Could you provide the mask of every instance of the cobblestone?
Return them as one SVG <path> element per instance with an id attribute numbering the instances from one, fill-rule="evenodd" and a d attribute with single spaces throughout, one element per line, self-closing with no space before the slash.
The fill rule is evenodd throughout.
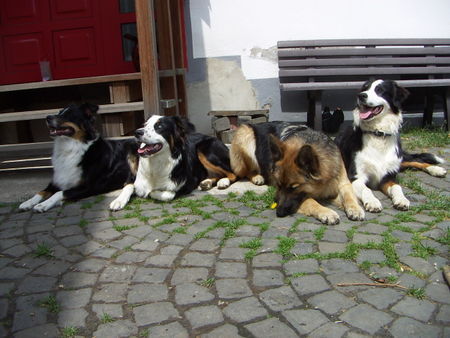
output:
<path id="1" fill-rule="evenodd" d="M 149 200 L 139 200 L 139 208 L 111 213 L 106 209 L 114 194 L 109 194 L 104 201 L 96 202 L 96 197 L 55 208 L 44 214 L 30 212 L 20 213 L 13 207 L 0 207 L 0 337 L 62 337 L 64 328 L 77 327 L 79 337 L 296 337 L 300 336 L 360 338 L 374 336 L 442 338 L 450 334 L 450 294 L 442 273 L 442 267 L 449 264 L 447 248 L 439 242 L 449 227 L 449 221 L 442 221 L 429 210 L 405 214 L 414 221 L 398 223 L 403 212 L 393 209 L 390 201 L 377 191 L 376 196 L 382 197 L 383 211 L 377 214 L 367 213 L 365 222 L 349 221 L 341 210 L 341 224 L 326 227 L 310 217 L 296 215 L 278 219 L 273 209 L 264 210 L 265 202 L 257 199 L 246 205 L 237 197 L 228 196 L 226 191 L 203 200 L 204 192 L 197 192 L 183 200 L 157 204 Z M 377 277 L 408 288 L 422 288 L 426 291 L 423 301 L 414 297 L 401 288 L 360 285 L 339 286 L 338 283 L 377 283 Z M 425 189 L 450 189 L 449 177 L 421 182 Z M 36 257 L 38 242 L 48 248 L 53 256 Z M 201 203 L 201 210 L 210 214 L 193 214 L 189 203 Z M 414 193 L 411 199 L 415 205 L 425 202 L 426 197 Z M 163 220 L 172 218 L 175 222 L 157 226 Z M 49 312 L 56 304 L 60 312 Z M 406 197 L 411 197 L 411 191 L 405 188 Z M 421 179 L 427 175 L 413 173 Z M 90 208 L 80 208 L 85 202 Z M 243 183 L 247 190 L 253 186 Z"/>

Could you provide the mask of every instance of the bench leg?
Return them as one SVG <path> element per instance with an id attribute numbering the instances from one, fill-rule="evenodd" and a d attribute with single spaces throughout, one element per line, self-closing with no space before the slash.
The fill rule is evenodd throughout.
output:
<path id="1" fill-rule="evenodd" d="M 322 110 L 321 91 L 315 91 L 313 92 L 308 92 L 309 105 L 307 115 L 307 125 L 315 130 L 322 131 Z"/>
<path id="2" fill-rule="evenodd" d="M 450 87 L 449 87 L 445 89 L 444 100 L 444 117 L 445 121 L 444 124 L 447 131 L 449 131 L 450 121 Z"/>
<path id="3" fill-rule="evenodd" d="M 434 106 L 434 96 L 432 90 L 428 89 L 426 93 L 425 100 L 425 108 L 423 116 L 422 124 L 422 128 L 423 127 L 427 125 L 431 125 L 432 123 L 433 112 Z"/>

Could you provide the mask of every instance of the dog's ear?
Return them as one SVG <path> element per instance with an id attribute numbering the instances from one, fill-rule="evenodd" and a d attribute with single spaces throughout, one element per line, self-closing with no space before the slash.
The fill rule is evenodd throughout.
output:
<path id="1" fill-rule="evenodd" d="M 396 83 L 394 83 L 394 89 L 393 102 L 396 107 L 400 109 L 402 105 L 402 104 L 410 94 L 408 90 L 405 88 L 400 86 Z"/>
<path id="2" fill-rule="evenodd" d="M 175 143 L 177 143 L 180 141 L 184 142 L 183 141 L 185 140 L 186 130 L 186 123 L 180 117 L 176 116 L 171 116 L 170 118 L 172 119 L 175 125 L 174 135 Z"/>
<path id="3" fill-rule="evenodd" d="M 83 103 L 80 107 L 81 111 L 82 110 L 86 117 L 93 120 L 95 119 L 95 115 L 99 108 L 97 105 L 89 103 Z"/>
<path id="4" fill-rule="evenodd" d="M 313 178 L 311 179 L 318 180 L 320 177 L 320 166 L 318 157 L 314 149 L 309 145 L 304 145 L 300 149 L 296 159 L 296 163 L 298 167 L 307 173 L 308 177 Z"/>
<path id="5" fill-rule="evenodd" d="M 277 138 L 274 135 L 270 134 L 269 139 L 269 145 L 272 157 L 272 159 L 273 163 L 274 163 L 282 159 L 284 154 L 284 144 Z"/>

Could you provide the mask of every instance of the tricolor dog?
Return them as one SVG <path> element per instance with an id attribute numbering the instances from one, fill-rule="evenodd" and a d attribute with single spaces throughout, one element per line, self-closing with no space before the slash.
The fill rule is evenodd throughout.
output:
<path id="1" fill-rule="evenodd" d="M 135 140 L 104 140 L 95 129 L 95 114 L 98 110 L 98 106 L 86 103 L 79 106 L 72 104 L 55 115 L 49 115 L 46 119 L 50 134 L 54 141 L 52 157 L 53 177 L 49 185 L 42 191 L 20 205 L 18 209 L 25 210 L 32 209 L 39 212 L 43 212 L 55 206 L 61 205 L 64 200 L 76 200 L 87 197 L 116 190 L 123 187 L 126 182 L 133 182 L 137 168 L 137 144 Z"/>
<path id="2" fill-rule="evenodd" d="M 380 201 L 373 195 L 372 190 L 380 190 L 392 200 L 394 207 L 400 210 L 407 210 L 410 204 L 408 199 L 404 196 L 401 186 L 396 183 L 396 177 L 401 169 L 413 168 L 420 169 L 434 176 L 442 177 L 446 175 L 446 170 L 436 165 L 444 161 L 439 157 L 429 153 L 409 154 L 402 149 L 400 138 L 400 130 L 402 122 L 402 116 L 401 105 L 409 94 L 407 90 L 391 80 L 366 81 L 357 97 L 357 106 L 354 111 L 354 124 L 336 138 L 336 142 L 340 148 L 348 173 L 356 194 L 366 210 L 370 212 L 379 212 L 383 209 Z"/>
<path id="3" fill-rule="evenodd" d="M 194 127 L 191 123 L 176 116 L 165 116 L 153 115 L 145 124 L 144 128 L 138 129 L 135 134 L 139 144 L 139 164 L 135 182 L 124 187 L 121 193 L 110 205 L 110 210 L 118 210 L 123 208 L 128 202 L 133 193 L 140 197 L 145 198 L 149 196 L 154 199 L 162 201 L 171 201 L 176 197 L 190 193 L 199 186 L 203 190 L 207 190 L 216 185 L 220 189 L 226 188 L 236 180 L 236 176 L 232 173 L 230 165 L 229 150 L 221 141 L 216 138 L 194 132 Z"/>

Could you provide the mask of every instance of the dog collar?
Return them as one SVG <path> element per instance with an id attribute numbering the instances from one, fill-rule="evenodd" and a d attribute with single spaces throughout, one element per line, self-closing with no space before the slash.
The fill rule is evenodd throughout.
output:
<path id="1" fill-rule="evenodd" d="M 386 133 L 378 130 L 372 131 L 368 131 L 362 130 L 363 134 L 370 134 L 374 135 L 378 137 L 386 137 L 393 136 L 393 134 Z"/>

